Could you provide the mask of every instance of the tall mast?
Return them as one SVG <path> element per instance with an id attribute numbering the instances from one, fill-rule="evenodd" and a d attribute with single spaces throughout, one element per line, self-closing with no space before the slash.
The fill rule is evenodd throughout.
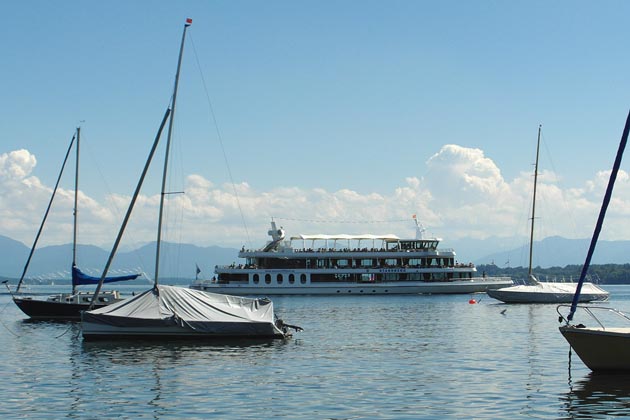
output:
<path id="1" fill-rule="evenodd" d="M 19 280 L 16 288 L 16 292 L 19 292 L 31 260 L 49 213 L 55 196 L 69 156 L 76 137 L 76 132 L 72 138 L 66 153 L 52 194 L 47 207 L 42 221 L 39 228 L 32 246 L 21 276 Z"/>
<path id="2" fill-rule="evenodd" d="M 534 176 L 534 187 L 533 192 L 532 211 L 531 226 L 530 239 L 529 256 L 528 277 L 527 281 L 533 283 L 537 283 L 532 274 L 533 245 L 534 239 L 534 225 L 535 217 L 536 199 L 537 183 L 538 171 L 539 153 L 541 130 L 541 125 L 539 125 L 537 144 L 536 154 L 536 158 Z"/>
<path id="3" fill-rule="evenodd" d="M 164 203 L 166 192 L 166 181 L 170 147 L 172 135 L 173 125 L 176 107 L 176 102 L 180 72 L 183 54 L 185 38 L 187 29 L 192 24 L 192 19 L 187 19 L 184 28 L 182 36 L 175 79 L 169 123 L 165 155 L 161 190 L 159 211 L 157 235 L 156 246 L 155 271 L 154 278 L 154 286 L 157 288 L 159 277 L 160 251 L 161 247 L 161 242 L 162 226 Z"/>
<path id="4" fill-rule="evenodd" d="M 569 314 L 567 318 L 568 322 L 572 320 L 578 305 L 582 287 L 587 273 L 590 266 L 591 259 L 594 252 L 603 223 L 607 209 L 611 199 L 614 186 L 620 167 L 623 155 L 627 142 L 630 131 L 630 111 L 626 121 L 618 149 L 602 204 L 588 251 L 585 262 L 582 268 L 580 276 L 572 302 Z"/>
<path id="5" fill-rule="evenodd" d="M 73 269 L 76 265 L 77 230 L 78 208 L 78 194 L 79 172 L 80 139 L 80 127 L 77 127 L 76 136 L 75 180 L 74 197 L 73 224 L 73 240 L 72 263 Z M 76 286 L 73 279 L 72 290 L 72 294 L 76 293 Z"/>

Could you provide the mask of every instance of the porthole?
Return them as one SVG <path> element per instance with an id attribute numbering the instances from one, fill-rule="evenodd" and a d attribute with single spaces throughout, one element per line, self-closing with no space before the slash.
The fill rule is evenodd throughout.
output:
<path id="1" fill-rule="evenodd" d="M 280 272 L 278 275 L 277 273 L 277 284 L 282 284 L 283 282 L 283 276 Z"/>
<path id="2" fill-rule="evenodd" d="M 271 284 L 271 275 L 269 274 L 265 274 L 265 283 L 267 284 Z"/>
<path id="3" fill-rule="evenodd" d="M 295 278 L 294 274 L 290 273 L 292 274 L 289 274 L 289 280 L 288 280 L 290 284 L 294 284 L 295 282 Z"/>
<path id="4" fill-rule="evenodd" d="M 306 274 L 302 273 L 300 276 L 300 283 L 302 284 L 306 284 Z"/>
<path id="5" fill-rule="evenodd" d="M 254 274 L 253 277 L 253 283 L 255 284 L 259 284 L 259 274 Z"/>

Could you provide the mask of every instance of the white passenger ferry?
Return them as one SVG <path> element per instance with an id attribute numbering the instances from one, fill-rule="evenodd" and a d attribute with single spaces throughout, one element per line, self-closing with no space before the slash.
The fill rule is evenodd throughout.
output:
<path id="1" fill-rule="evenodd" d="M 463 264 L 456 261 L 454 249 L 438 249 L 440 238 L 423 239 L 423 231 L 416 220 L 416 239 L 401 239 L 394 235 L 301 235 L 285 240 L 285 232 L 272 221 L 268 234 L 273 238 L 263 248 L 251 250 L 241 249 L 238 257 L 246 259 L 244 263 L 215 267 L 216 276 L 210 280 L 196 280 L 190 287 L 195 289 L 234 295 L 330 295 L 353 294 L 373 295 L 382 294 L 469 294 L 512 285 L 510 277 L 488 277 L 477 273 L 476 267 L 472 263 Z"/>

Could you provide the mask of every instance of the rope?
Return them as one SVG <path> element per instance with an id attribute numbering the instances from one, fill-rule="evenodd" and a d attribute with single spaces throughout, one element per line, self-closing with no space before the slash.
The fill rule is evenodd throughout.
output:
<path id="1" fill-rule="evenodd" d="M 4 322 L 0 317 L 0 322 L 5 329 L 9 332 L 16 337 L 20 337 L 20 335 L 11 330 Z M 12 301 L 8 301 L 4 306 L 0 311 L 0 315 L 1 314 L 5 311 L 8 306 Z"/>
<path id="2" fill-rule="evenodd" d="M 240 201 L 235 184 L 232 173 L 227 157 L 219 127 L 216 118 L 203 74 L 194 42 L 191 34 L 189 38 L 191 42 L 202 82 L 209 109 L 221 149 L 227 169 L 229 177 L 236 200 L 239 211 L 245 231 L 248 243 L 252 246 L 246 222 L 244 216 Z"/>
<path id="3" fill-rule="evenodd" d="M 69 325 L 63 333 L 55 337 L 55 339 L 61 338 L 64 335 L 69 331 L 72 326 L 73 325 Z"/>

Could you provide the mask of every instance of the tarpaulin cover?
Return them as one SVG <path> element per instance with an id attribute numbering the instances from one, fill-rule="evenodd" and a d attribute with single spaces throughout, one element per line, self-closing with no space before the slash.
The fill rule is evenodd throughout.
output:
<path id="1" fill-rule="evenodd" d="M 95 310 L 83 312 L 83 322 L 112 326 L 114 331 L 119 332 L 126 327 L 136 328 L 145 326 L 149 328 L 172 326 L 201 333 L 233 335 L 281 335 L 282 333 L 275 325 L 273 303 L 267 299 L 257 299 L 210 293 L 182 287 L 159 285 L 134 297 Z"/>

